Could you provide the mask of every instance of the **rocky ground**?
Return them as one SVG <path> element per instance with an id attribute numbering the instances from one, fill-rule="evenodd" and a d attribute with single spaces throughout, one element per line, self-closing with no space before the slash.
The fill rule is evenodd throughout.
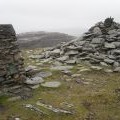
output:
<path id="1" fill-rule="evenodd" d="M 23 55 L 25 59 L 25 65 L 27 70 L 33 69 L 39 71 L 35 77 L 39 77 L 39 81 L 33 79 L 34 83 L 27 79 L 26 84 L 30 85 L 31 89 L 33 89 L 32 97 L 28 99 L 24 99 L 19 96 L 15 97 L 7 97 L 1 95 L 0 104 L 0 120 L 41 120 L 78 120 L 120 120 L 120 112 L 119 108 L 120 104 L 120 73 L 112 73 L 106 72 L 106 74 L 103 70 L 96 68 L 92 68 L 87 64 L 83 63 L 74 65 L 69 65 L 64 63 L 60 63 L 56 61 L 49 61 L 46 59 L 43 60 L 31 58 L 31 55 L 35 55 L 39 53 L 43 52 L 43 49 L 37 49 L 35 50 L 29 50 L 23 51 Z"/>
<path id="2" fill-rule="evenodd" d="M 103 22 L 99 22 L 94 26 L 89 29 L 83 36 L 79 38 L 66 43 L 59 44 L 53 48 L 36 49 L 28 50 L 23 50 L 23 56 L 25 60 L 25 66 L 27 79 L 24 83 L 28 90 L 24 90 L 22 95 L 18 94 L 14 96 L 9 97 L 1 92 L 0 95 L 0 120 L 120 120 L 120 73 L 120 24 L 114 22 L 112 18 L 108 18 Z"/>

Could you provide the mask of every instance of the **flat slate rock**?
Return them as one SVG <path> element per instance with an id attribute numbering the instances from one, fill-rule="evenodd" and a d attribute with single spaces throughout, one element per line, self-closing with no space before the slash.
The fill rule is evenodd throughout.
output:
<path id="1" fill-rule="evenodd" d="M 27 78 L 27 80 L 25 82 L 26 84 L 35 85 L 45 82 L 44 81 L 41 77 L 35 77 L 33 78 Z"/>
<path id="2" fill-rule="evenodd" d="M 56 88 L 60 87 L 61 83 L 57 81 L 53 81 L 51 82 L 46 82 L 41 84 L 41 86 L 51 88 Z"/>
<path id="3" fill-rule="evenodd" d="M 104 39 L 102 38 L 93 38 L 91 43 L 94 44 L 100 44 L 104 42 Z"/>
<path id="4" fill-rule="evenodd" d="M 105 48 L 116 48 L 114 44 L 112 43 L 105 43 Z"/>
<path id="5" fill-rule="evenodd" d="M 99 66 L 91 66 L 91 69 L 96 70 L 102 70 L 103 68 Z"/>
<path id="6" fill-rule="evenodd" d="M 36 85 L 30 85 L 28 86 L 32 89 L 36 89 L 40 87 L 40 85 L 38 84 Z"/>
<path id="7" fill-rule="evenodd" d="M 80 53 L 76 50 L 71 50 L 67 52 L 66 55 L 69 55 L 67 56 L 72 55 L 76 55 Z"/>
<path id="8" fill-rule="evenodd" d="M 120 67 L 116 67 L 114 70 L 114 72 L 120 72 Z"/>
<path id="9" fill-rule="evenodd" d="M 73 66 L 55 66 L 50 68 L 53 70 L 62 70 L 60 71 L 64 70 L 68 70 L 73 68 Z"/>
<path id="10" fill-rule="evenodd" d="M 53 74 L 50 72 L 40 72 L 38 73 L 34 76 L 45 78 L 51 76 Z"/>
<path id="11" fill-rule="evenodd" d="M 65 61 L 70 58 L 69 57 L 69 56 L 63 56 L 56 59 L 59 61 Z"/>
<path id="12" fill-rule="evenodd" d="M 68 76 L 72 75 L 72 72 L 69 70 L 65 70 L 61 72 L 65 74 L 66 75 L 70 75 Z"/>
<path id="13" fill-rule="evenodd" d="M 29 56 L 31 59 L 41 59 L 45 56 L 41 55 L 33 55 Z"/>
<path id="14" fill-rule="evenodd" d="M 82 68 L 78 71 L 83 72 L 87 72 L 92 70 L 88 68 L 87 68 Z"/>
<path id="15" fill-rule="evenodd" d="M 26 70 L 24 71 L 36 70 L 38 68 L 35 66 L 30 65 L 24 69 Z"/>
<path id="16" fill-rule="evenodd" d="M 105 61 L 103 62 L 109 63 L 107 64 L 111 64 L 115 62 L 114 60 L 107 58 L 103 60 Z"/>
<path id="17" fill-rule="evenodd" d="M 68 64 L 76 64 L 76 60 L 69 60 L 65 62 Z"/>
<path id="18" fill-rule="evenodd" d="M 110 69 L 108 69 L 103 70 L 107 73 L 112 73 L 114 71 Z"/>
<path id="19" fill-rule="evenodd" d="M 51 50 L 51 55 L 59 55 L 60 53 L 60 49 L 56 49 L 52 51 Z"/>

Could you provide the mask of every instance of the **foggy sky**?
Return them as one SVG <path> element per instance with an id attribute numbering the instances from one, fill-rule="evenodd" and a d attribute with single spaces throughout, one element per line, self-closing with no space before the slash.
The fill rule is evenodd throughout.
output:
<path id="1" fill-rule="evenodd" d="M 95 23 L 105 19 L 105 18 L 110 16 L 114 17 L 117 22 L 120 22 L 120 0 L 0 0 L 0 24 L 9 24 L 7 23 L 13 24 L 14 27 L 17 33 L 33 31 L 53 31 L 64 32 L 73 34 L 77 34 L 82 31 L 83 31 L 88 28 L 95 24 Z"/>

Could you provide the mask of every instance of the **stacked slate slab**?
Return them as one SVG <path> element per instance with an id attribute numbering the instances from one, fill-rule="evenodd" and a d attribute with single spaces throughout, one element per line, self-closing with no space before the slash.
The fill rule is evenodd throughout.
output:
<path id="1" fill-rule="evenodd" d="M 85 33 L 80 37 L 79 38 L 66 43 L 62 43 L 53 48 L 48 50 L 44 53 L 41 54 L 43 55 L 39 55 L 39 59 L 51 59 L 56 60 L 63 63 L 70 64 L 80 63 L 81 61 L 85 61 L 91 63 L 89 64 L 93 65 L 110 66 L 113 71 L 120 71 L 120 24 L 115 22 L 113 18 L 110 17 L 105 19 L 104 22 L 99 22 L 89 29 L 88 32 Z"/>
<path id="2" fill-rule="evenodd" d="M 23 82 L 25 79 L 25 74 L 24 76 L 25 72 L 24 67 L 23 60 L 20 54 L 20 51 L 18 46 L 15 32 L 13 26 L 10 24 L 4 24 L 6 25 L 2 24 L 4 25 L 0 25 L 0 87 L 6 85 L 10 85 L 19 84 L 23 83 Z"/>

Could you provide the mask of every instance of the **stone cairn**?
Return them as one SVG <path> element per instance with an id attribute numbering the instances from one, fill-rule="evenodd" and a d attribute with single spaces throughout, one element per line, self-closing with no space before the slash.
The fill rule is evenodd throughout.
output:
<path id="1" fill-rule="evenodd" d="M 15 32 L 12 25 L 8 24 L 9 25 L 0 25 L 0 88 L 5 87 L 6 85 L 6 89 L 8 87 L 14 86 L 19 84 L 19 85 L 26 79 L 25 74 L 25 72 L 23 64 L 23 59 L 20 54 L 20 51 L 18 46 Z"/>
<path id="2" fill-rule="evenodd" d="M 60 61 L 60 62 L 70 64 L 81 63 L 81 61 L 86 61 L 92 65 L 108 66 L 110 67 L 112 71 L 116 71 L 116 72 L 120 71 L 120 24 L 113 21 L 115 20 L 111 17 L 106 19 L 105 20 L 104 22 L 100 22 L 96 24 L 87 31 L 89 32 L 84 33 L 80 38 L 73 40 L 67 43 L 62 43 L 51 49 L 49 49 L 45 52 L 40 55 L 39 58 L 42 59 L 49 59 Z"/>

